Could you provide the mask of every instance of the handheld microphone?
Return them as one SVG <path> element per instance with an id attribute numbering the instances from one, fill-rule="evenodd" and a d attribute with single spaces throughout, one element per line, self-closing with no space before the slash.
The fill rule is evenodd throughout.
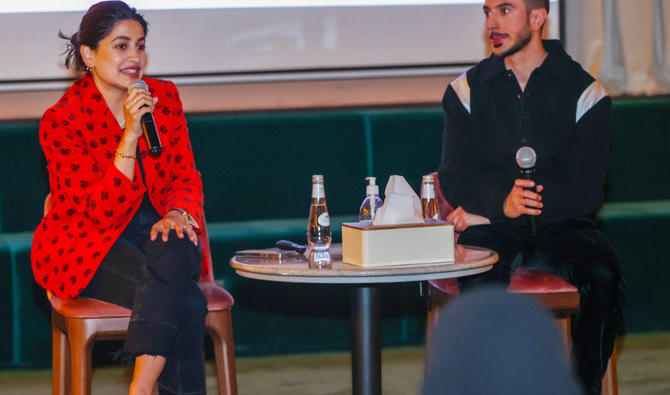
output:
<path id="1" fill-rule="evenodd" d="M 535 166 L 537 158 L 535 151 L 531 147 L 523 146 L 516 151 L 516 161 L 520 169 L 521 177 L 523 179 L 530 180 L 534 180 L 535 174 Z M 536 236 L 539 230 L 538 217 L 531 215 L 525 215 L 527 219 L 528 227 L 532 236 Z M 535 191 L 535 188 L 526 188 L 524 189 Z"/>
<path id="2" fill-rule="evenodd" d="M 142 114 L 141 123 L 143 134 L 151 155 L 156 156 L 160 155 L 163 149 L 159 136 L 157 132 L 153 115 L 150 111 L 149 113 Z M 147 84 L 142 80 L 138 79 L 131 84 L 128 88 L 128 92 L 135 88 L 143 89 L 148 91 L 149 89 Z M 145 105 L 141 107 L 148 106 Z"/>

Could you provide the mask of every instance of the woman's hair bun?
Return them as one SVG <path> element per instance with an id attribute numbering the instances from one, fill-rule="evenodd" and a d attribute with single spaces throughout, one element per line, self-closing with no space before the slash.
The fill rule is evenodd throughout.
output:
<path id="1" fill-rule="evenodd" d="M 78 71 L 84 71 L 88 68 L 81 57 L 80 48 L 82 44 L 87 46 L 94 50 L 97 49 L 99 42 L 107 36 L 113 29 L 118 22 L 125 20 L 134 20 L 141 24 L 145 35 L 148 33 L 148 25 L 144 18 L 136 9 L 129 6 L 122 1 L 102 1 L 90 7 L 82 19 L 78 31 L 71 36 L 68 36 L 59 31 L 59 38 L 67 40 L 65 54 L 65 66 L 68 68 L 73 65 Z"/>
<path id="2" fill-rule="evenodd" d="M 66 49 L 63 54 L 66 54 L 65 61 L 65 65 L 68 70 L 72 64 L 77 70 L 83 71 L 87 68 L 81 57 L 80 52 L 80 48 L 81 44 L 79 31 L 70 36 L 65 35 L 62 31 L 59 31 L 58 36 L 62 39 L 67 40 Z"/>

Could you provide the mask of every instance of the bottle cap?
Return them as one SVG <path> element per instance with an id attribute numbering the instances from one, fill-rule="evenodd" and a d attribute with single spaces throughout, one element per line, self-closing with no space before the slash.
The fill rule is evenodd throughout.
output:
<path id="1" fill-rule="evenodd" d="M 379 187 L 376 183 L 376 177 L 366 177 L 366 179 L 369 183 L 369 184 L 366 188 L 366 194 L 369 195 L 379 195 Z"/>
<path id="2" fill-rule="evenodd" d="M 324 182 L 324 178 L 323 175 L 313 175 L 312 178 L 312 182 L 315 183 L 322 183 Z"/>
<path id="3" fill-rule="evenodd" d="M 430 175 L 424 175 L 422 178 L 422 182 L 425 183 L 434 183 L 433 176 L 429 174 Z"/>

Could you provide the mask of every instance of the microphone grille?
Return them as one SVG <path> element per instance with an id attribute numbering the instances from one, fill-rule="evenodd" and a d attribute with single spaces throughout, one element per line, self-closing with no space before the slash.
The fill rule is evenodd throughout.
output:
<path id="1" fill-rule="evenodd" d="M 137 88 L 148 90 L 149 89 L 148 86 L 144 80 L 138 79 L 139 80 L 135 80 L 128 88 L 128 91 L 129 93 L 132 89 Z"/>
<path id="2" fill-rule="evenodd" d="M 519 148 L 516 154 L 516 161 L 519 167 L 523 169 L 527 169 L 535 167 L 537 157 L 535 151 L 531 147 L 527 146 L 522 146 L 524 147 Z"/>

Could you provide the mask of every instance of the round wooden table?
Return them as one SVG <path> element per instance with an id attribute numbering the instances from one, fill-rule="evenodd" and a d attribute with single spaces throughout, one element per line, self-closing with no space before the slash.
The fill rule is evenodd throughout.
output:
<path id="1" fill-rule="evenodd" d="M 379 284 L 421 281 L 467 276 L 487 271 L 499 260 L 496 252 L 484 248 L 455 245 L 455 262 L 429 264 L 363 268 L 342 262 L 342 249 L 340 244 L 333 244 L 328 252 L 310 252 L 284 257 L 280 260 L 260 257 L 236 256 L 231 259 L 230 264 L 240 276 L 260 280 L 297 283 L 351 284 L 352 336 L 352 385 L 354 394 L 381 395 L 381 341 Z"/>

